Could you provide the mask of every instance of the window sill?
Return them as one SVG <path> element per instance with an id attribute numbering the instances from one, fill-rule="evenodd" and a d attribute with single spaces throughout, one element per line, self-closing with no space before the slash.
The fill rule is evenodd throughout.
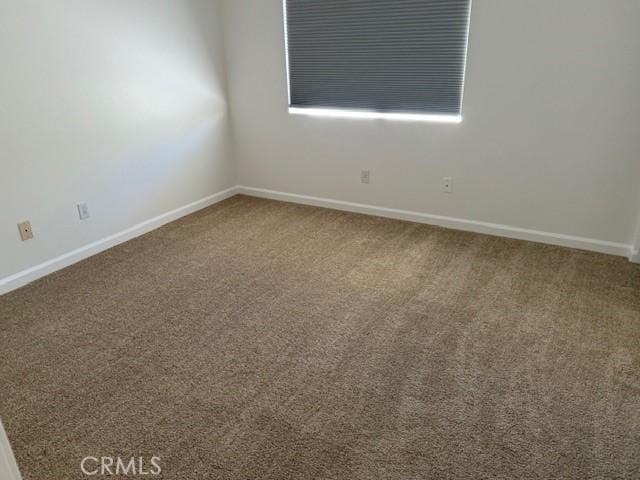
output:
<path id="1" fill-rule="evenodd" d="M 462 119 L 461 115 L 418 114 L 410 113 L 397 113 L 381 112 L 361 110 L 336 109 L 320 108 L 303 108 L 290 106 L 287 111 L 291 114 L 311 116 L 339 118 L 372 119 L 377 119 L 397 121 L 431 122 L 436 123 L 449 123 L 454 124 L 461 123 Z"/>

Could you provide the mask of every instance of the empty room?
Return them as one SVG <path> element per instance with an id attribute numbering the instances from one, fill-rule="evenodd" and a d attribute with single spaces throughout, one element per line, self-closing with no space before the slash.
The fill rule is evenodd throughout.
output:
<path id="1" fill-rule="evenodd" d="M 57 480 L 115 478 L 191 480 L 640 479 L 640 1 L 625 0 L 0 0 L 0 401 L 0 480 Z"/>

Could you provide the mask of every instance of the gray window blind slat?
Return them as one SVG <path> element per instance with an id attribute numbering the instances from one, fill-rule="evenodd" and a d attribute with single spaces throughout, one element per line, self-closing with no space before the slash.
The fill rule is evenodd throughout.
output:
<path id="1" fill-rule="evenodd" d="M 468 35 L 468 25 L 471 0 L 284 0 L 286 11 L 287 48 L 290 103 L 292 107 L 307 107 L 370 110 L 380 112 L 460 115 Z"/>

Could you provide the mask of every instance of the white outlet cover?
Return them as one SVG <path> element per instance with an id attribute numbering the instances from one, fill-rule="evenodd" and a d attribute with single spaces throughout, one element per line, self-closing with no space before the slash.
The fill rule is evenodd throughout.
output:
<path id="1" fill-rule="evenodd" d="M 90 216 L 88 205 L 86 202 L 81 202 L 83 203 L 78 203 L 77 206 L 79 217 L 82 220 L 89 218 Z"/>
<path id="2" fill-rule="evenodd" d="M 452 193 L 453 191 L 453 181 L 452 177 L 445 177 L 443 178 L 442 187 L 442 191 L 445 193 Z"/>

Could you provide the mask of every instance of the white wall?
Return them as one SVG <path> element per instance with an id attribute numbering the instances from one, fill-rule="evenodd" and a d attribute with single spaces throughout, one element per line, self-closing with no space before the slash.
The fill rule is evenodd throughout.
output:
<path id="1" fill-rule="evenodd" d="M 5 431 L 1 421 L 0 422 L 0 479 L 5 480 L 20 480 L 21 478 L 15 458 Z"/>
<path id="2" fill-rule="evenodd" d="M 473 7 L 463 124 L 457 125 L 300 117 L 287 114 L 281 0 L 224 0 L 222 12 L 212 0 L 8 0 L 0 3 L 0 55 L 4 68 L 0 80 L 0 281 L 14 274 L 236 184 L 233 149 L 235 145 L 239 184 L 631 244 L 638 214 L 640 169 L 639 100 L 640 3 L 635 0 L 475 0 Z M 30 219 L 37 238 L 21 243 L 15 223 Z M 88 201 L 93 218 L 80 223 L 75 206 L 78 201 Z M 453 175 L 455 194 L 440 193 L 440 180 Z M 234 143 L 228 126 L 225 77 L 228 81 Z M 366 186 L 359 183 L 359 169 L 371 169 L 372 183 Z M 223 53 L 219 26 L 225 29 Z"/>
<path id="3" fill-rule="evenodd" d="M 287 108 L 281 0 L 225 0 L 223 17 L 232 119 L 240 184 L 289 192 L 482 221 L 630 244 L 635 226 L 640 169 L 640 97 L 637 90 L 640 77 L 640 2 L 635 0 L 474 0 L 462 124 L 396 123 L 390 121 L 316 118 L 288 115 Z M 454 177 L 454 195 L 440 193 L 440 181 L 445 175 Z M 371 169 L 371 184 L 366 186 L 359 183 L 360 168 Z"/>
<path id="4" fill-rule="evenodd" d="M 3 71 L 0 80 L 0 279 L 234 185 L 235 175 L 230 149 L 221 47 L 216 2 L 205 0 L 8 0 L 0 2 L 0 57 Z M 28 242 L 20 242 L 16 222 L 29 219 L 36 237 Z M 78 221 L 76 202 L 88 201 L 93 218 L 83 222 Z"/>

